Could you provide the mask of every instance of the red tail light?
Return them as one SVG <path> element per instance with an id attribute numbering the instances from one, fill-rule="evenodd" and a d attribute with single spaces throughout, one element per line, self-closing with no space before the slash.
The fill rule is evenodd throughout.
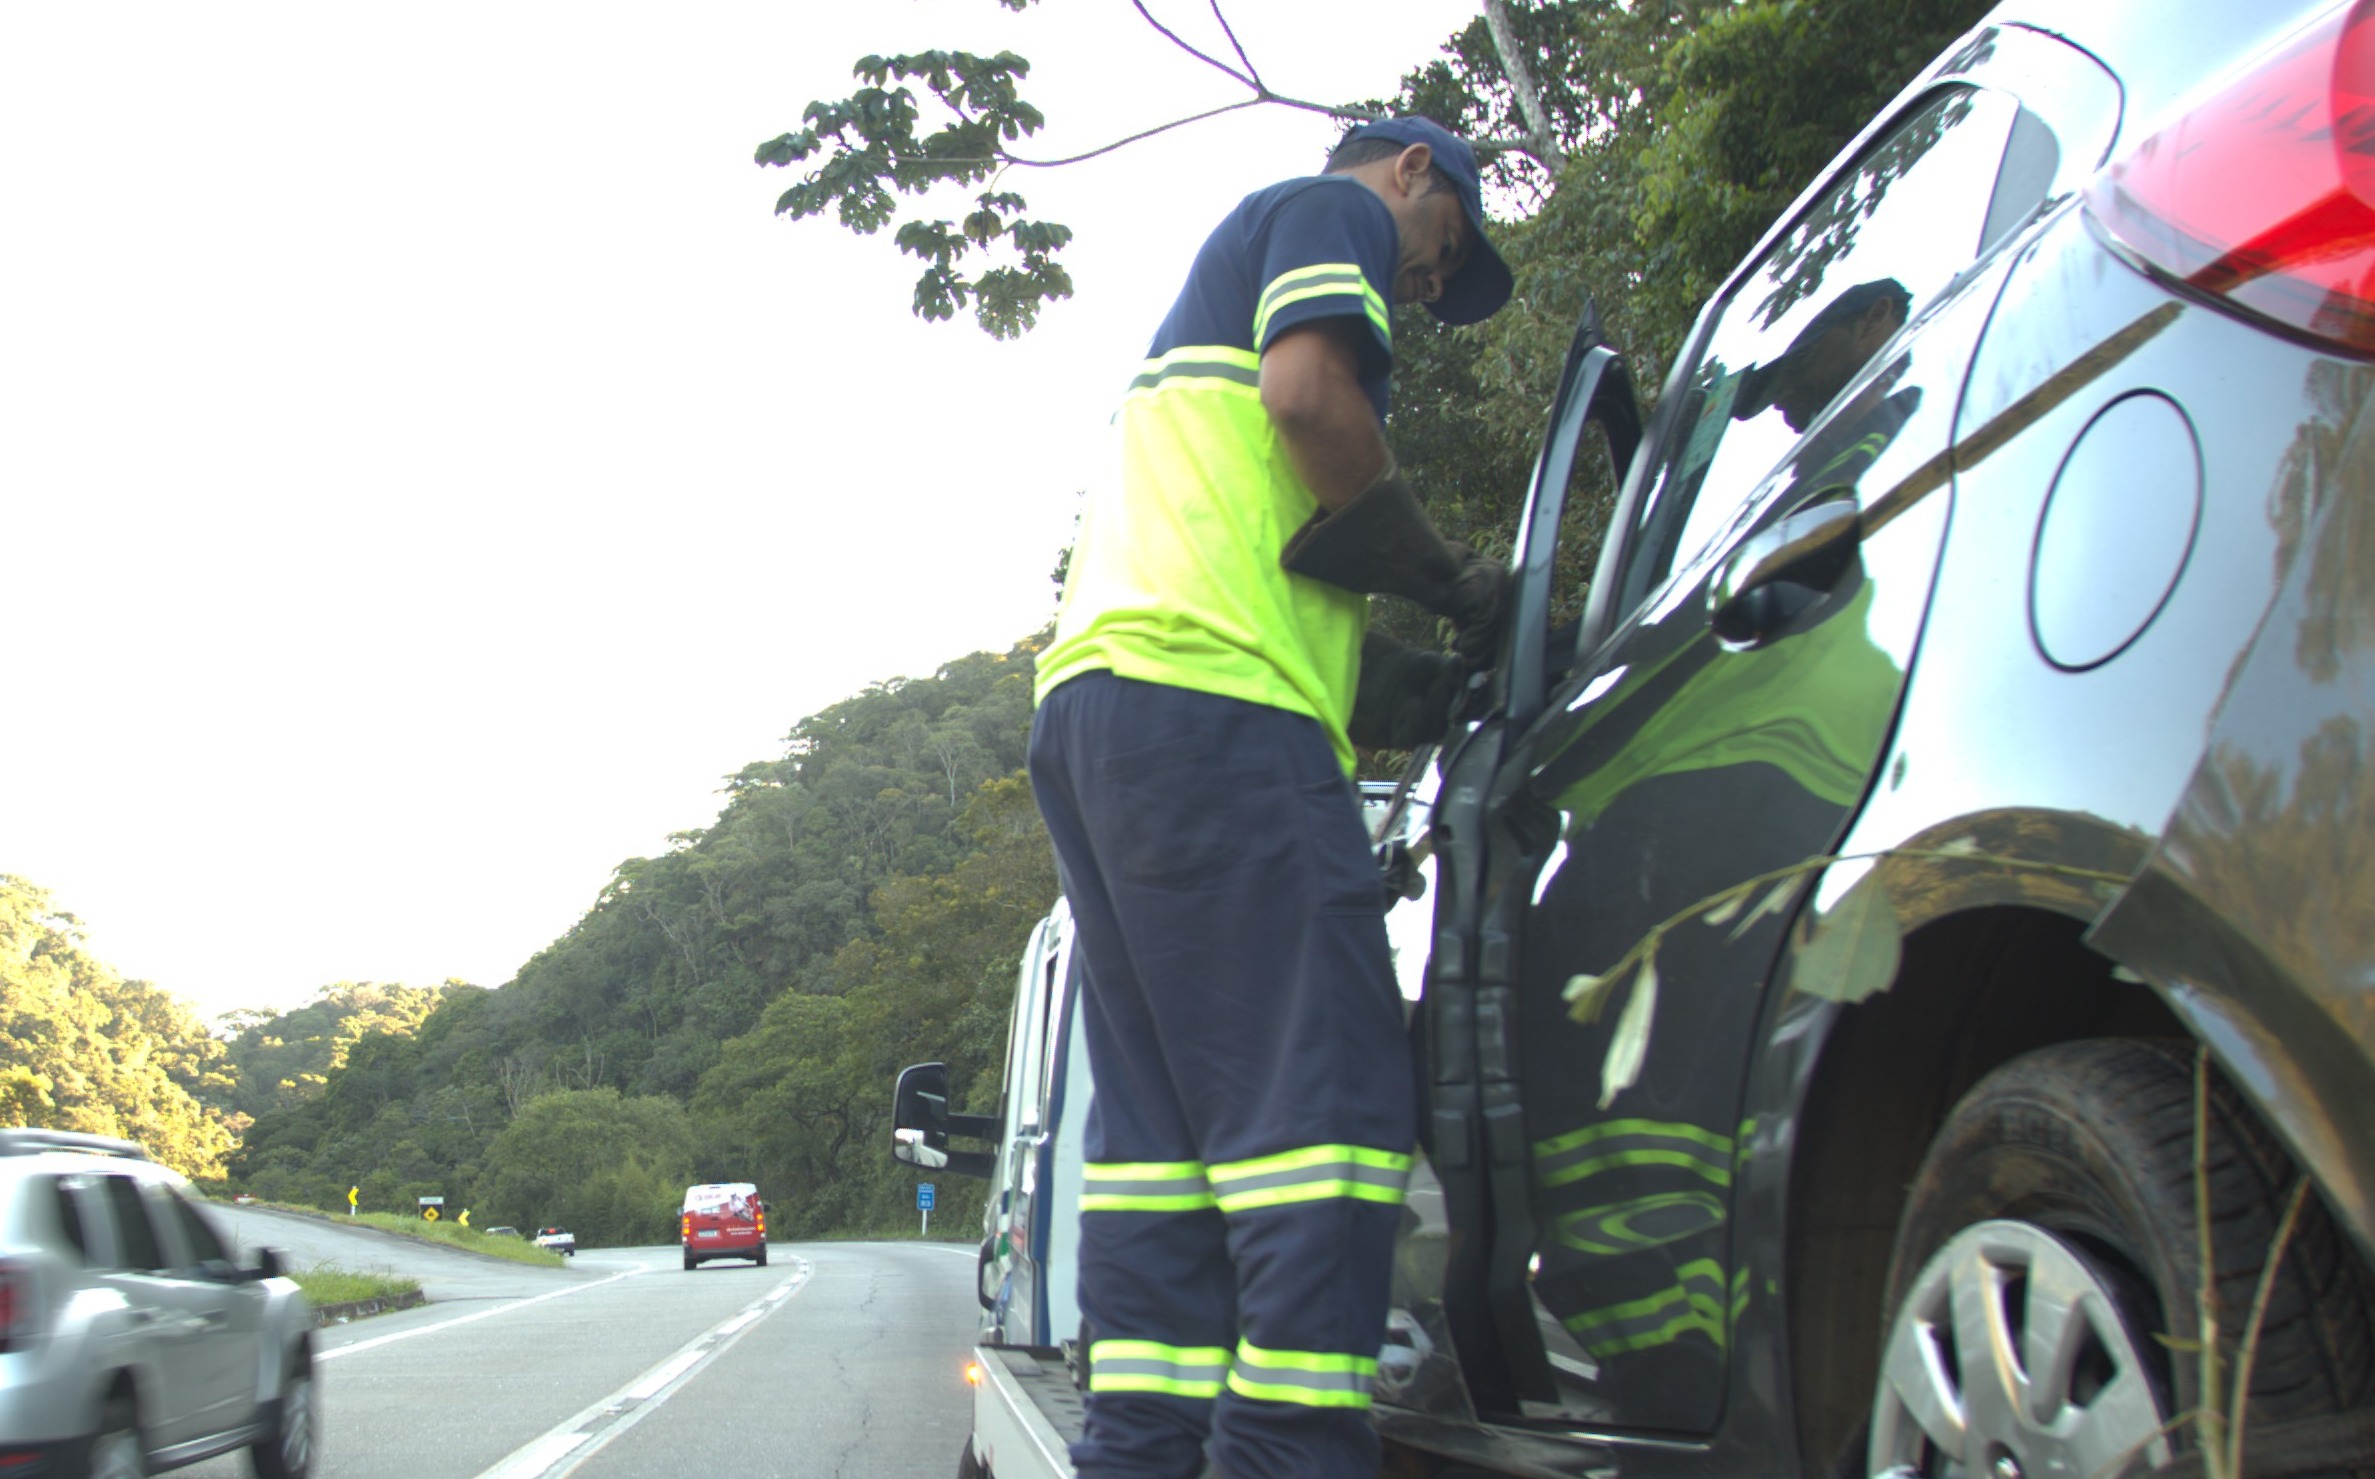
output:
<path id="1" fill-rule="evenodd" d="M 2114 162 L 2086 193 L 2089 209 L 2126 247 L 2192 286 L 2283 325 L 2365 352 L 2375 352 L 2375 0 L 2358 0 L 2333 12 Z"/>
<path id="2" fill-rule="evenodd" d="M 690 1213 L 680 1214 L 680 1239 L 689 1241 L 692 1236 L 692 1218 Z"/>
<path id="3" fill-rule="evenodd" d="M 21 1270 L 0 1264 L 0 1352 L 19 1350 L 29 1343 L 31 1318 L 25 1276 Z"/>

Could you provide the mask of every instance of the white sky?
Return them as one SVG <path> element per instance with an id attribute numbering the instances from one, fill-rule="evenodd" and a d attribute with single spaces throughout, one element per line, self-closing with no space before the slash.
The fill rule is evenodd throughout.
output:
<path id="1" fill-rule="evenodd" d="M 1120 0 L 1046 0 L 1019 17 L 990 0 L 873 0 L 853 5 L 65 5 L 0 7 L 0 537 L 0 610 L 13 679 L 0 737 L 0 864 L 82 919 L 98 957 L 215 1012 L 296 1004 L 338 979 L 497 985 L 582 916 L 617 863 L 715 819 L 722 777 L 771 756 L 796 720 L 865 686 L 1024 637 L 1053 611 L 1049 574 L 1111 403 L 1206 230 L 1246 190 L 1317 166 L 1332 126 L 1281 108 L 1250 110 L 1072 170 L 1010 174 L 1037 215 L 1073 225 L 1076 296 L 1018 345 L 909 316 L 913 262 L 827 222 L 777 221 L 771 204 L 797 176 L 750 162 L 811 98 L 847 95 L 855 57 L 932 46 L 1024 53 L 1051 126 L 1030 151 L 1064 155 L 1240 94 L 1227 79 L 1170 48 Z M 1275 89 L 1323 101 L 1383 95 L 1478 9 L 1474 0 L 1237 0 L 1230 20 Z M 1202 0 L 1153 0 L 1155 14 L 1211 50 L 1224 45 Z"/>

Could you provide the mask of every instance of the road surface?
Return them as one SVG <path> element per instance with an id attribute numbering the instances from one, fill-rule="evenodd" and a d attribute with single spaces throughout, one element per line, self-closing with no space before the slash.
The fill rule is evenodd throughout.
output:
<path id="1" fill-rule="evenodd" d="M 974 1332 L 973 1247 L 935 1243 L 772 1244 L 769 1267 L 718 1261 L 686 1273 L 676 1247 L 584 1251 L 559 1271 L 519 1265 L 317 1220 L 218 1205 L 220 1219 L 244 1246 L 277 1245 L 298 1263 L 386 1269 L 420 1278 L 428 1305 L 325 1328 L 316 1335 L 323 1422 L 319 1479 L 616 1479 L 642 1475 L 829 1476 L 835 1479 L 950 1479 L 969 1425 L 969 1393 L 960 1375 Z M 182 1472 L 199 1479 L 246 1475 L 244 1457 L 219 1459 Z"/>

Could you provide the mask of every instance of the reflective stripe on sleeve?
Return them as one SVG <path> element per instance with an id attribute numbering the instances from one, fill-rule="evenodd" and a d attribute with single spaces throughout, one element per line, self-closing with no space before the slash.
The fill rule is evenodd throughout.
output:
<path id="1" fill-rule="evenodd" d="M 1391 1205 L 1401 1205 L 1412 1164 L 1412 1155 L 1347 1145 L 1321 1145 L 1209 1168 L 1209 1176 L 1219 1208 L 1227 1213 L 1329 1198 L 1346 1198 Z"/>
<path id="2" fill-rule="evenodd" d="M 1083 1212 L 1100 1211 L 1171 1212 L 1198 1210 L 1216 1205 L 1201 1162 L 1172 1163 L 1087 1163 L 1083 1169 L 1084 1186 L 1079 1206 Z"/>
<path id="3" fill-rule="evenodd" d="M 1236 1394 L 1255 1399 L 1317 1407 L 1368 1409 L 1377 1367 L 1376 1359 L 1345 1354 L 1266 1350 L 1241 1341 L 1234 1364 L 1227 1373 L 1227 1386 Z"/>
<path id="4" fill-rule="evenodd" d="M 1230 1367 L 1230 1354 L 1225 1348 L 1187 1348 L 1136 1340 L 1100 1340 L 1091 1343 L 1089 1389 L 1093 1392 L 1141 1392 L 1208 1400 L 1218 1397 Z"/>
<path id="5" fill-rule="evenodd" d="M 1280 274 L 1265 287 L 1258 302 L 1253 327 L 1253 341 L 1257 347 L 1265 342 L 1270 321 L 1278 311 L 1296 302 L 1324 296 L 1341 296 L 1353 299 L 1385 342 L 1391 343 L 1390 312 L 1383 298 L 1377 293 L 1357 264 L 1349 263 L 1317 264 Z"/>
<path id="6" fill-rule="evenodd" d="M 1258 391 L 1260 364 L 1258 353 L 1228 346 L 1184 346 L 1144 361 L 1128 387 L 1128 395 L 1185 384 L 1216 385 Z"/>

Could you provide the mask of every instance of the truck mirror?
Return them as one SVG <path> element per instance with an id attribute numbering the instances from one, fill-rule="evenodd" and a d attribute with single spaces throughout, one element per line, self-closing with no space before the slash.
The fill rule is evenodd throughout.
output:
<path id="1" fill-rule="evenodd" d="M 948 1110 L 948 1069 L 943 1062 L 912 1065 L 899 1073 L 894 1092 L 894 1129 L 892 1155 L 903 1164 L 985 1179 L 993 1172 L 996 1157 L 992 1153 L 951 1150 L 950 1135 L 996 1140 L 1003 1132 L 1001 1120 L 991 1116 L 953 1115 Z"/>

